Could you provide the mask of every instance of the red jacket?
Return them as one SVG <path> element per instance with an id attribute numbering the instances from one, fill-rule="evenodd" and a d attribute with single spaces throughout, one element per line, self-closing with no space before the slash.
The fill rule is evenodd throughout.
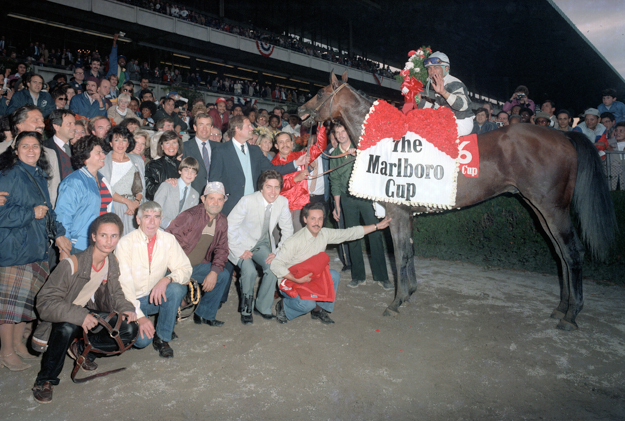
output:
<path id="1" fill-rule="evenodd" d="M 183 212 L 173 220 L 165 231 L 175 236 L 179 244 L 187 255 L 191 252 L 201 238 L 202 232 L 209 220 L 203 203 L 201 203 Z M 222 272 L 228 260 L 228 227 L 227 218 L 220 212 L 215 219 L 215 234 L 212 242 L 202 263 L 211 263 L 211 270 L 218 274 Z"/>
<path id="2" fill-rule="evenodd" d="M 329 257 L 326 252 L 321 252 L 316 255 L 298 264 L 291 266 L 289 270 L 296 278 L 300 278 L 310 273 L 314 273 L 312 279 L 309 283 L 299 284 L 289 280 L 284 279 L 280 282 L 279 289 L 289 296 L 294 297 L 298 296 L 304 300 L 334 302 L 335 296 L 334 284 L 331 277 L 329 269 Z"/>
<path id="3" fill-rule="evenodd" d="M 301 209 L 310 202 L 310 197 L 308 185 L 308 181 L 305 179 L 295 183 L 294 178 L 300 172 L 294 172 L 283 176 L 283 186 L 280 194 L 287 198 L 289 202 L 289 210 L 293 211 Z M 318 158 L 322 151 L 326 149 L 327 139 L 324 126 L 318 131 L 317 143 L 309 148 L 311 162 Z M 306 153 L 306 149 L 298 152 L 291 152 L 286 159 L 282 159 L 278 153 L 271 162 L 275 165 L 282 165 L 295 160 Z M 318 182 L 323 182 L 323 179 L 319 179 Z"/>
<path id="4" fill-rule="evenodd" d="M 214 109 L 209 110 L 208 115 L 212 118 L 213 122 L 213 126 L 219 128 L 224 134 L 228 128 L 229 116 L 227 110 L 223 115 L 223 119 L 220 115 L 216 108 L 212 108 Z"/>

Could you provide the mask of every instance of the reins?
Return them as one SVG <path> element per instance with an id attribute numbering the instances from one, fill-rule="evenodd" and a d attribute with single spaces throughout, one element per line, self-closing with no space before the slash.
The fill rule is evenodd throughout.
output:
<path id="1" fill-rule="evenodd" d="M 337 89 L 333 89 L 333 92 L 320 103 L 310 114 L 310 118 L 314 121 L 316 117 L 317 113 L 324 104 L 330 99 L 330 108 L 329 112 L 331 120 L 332 118 L 332 114 L 333 100 L 337 93 L 347 85 L 347 83 L 342 83 Z M 357 159 L 355 157 L 347 161 L 334 168 L 328 170 L 319 174 L 315 177 L 309 176 L 308 179 L 318 178 L 335 170 L 353 162 Z M 345 152 L 341 154 L 332 156 L 327 154 L 323 151 L 320 151 L 322 155 L 330 159 L 336 159 L 344 157 L 350 154 L 349 151 Z M 307 153 L 309 153 L 310 143 L 307 146 Z"/>

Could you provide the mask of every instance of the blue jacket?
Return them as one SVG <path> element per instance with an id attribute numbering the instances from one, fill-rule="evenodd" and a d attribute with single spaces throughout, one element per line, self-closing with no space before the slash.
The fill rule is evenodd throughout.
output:
<path id="1" fill-rule="evenodd" d="M 75 248 L 81 250 L 86 250 L 89 245 L 89 228 L 92 222 L 96 219 L 100 212 L 101 200 L 97 181 L 89 171 L 83 166 L 81 169 L 72 173 L 63 180 L 59 187 L 59 192 L 55 210 L 58 216 L 58 220 L 64 227 L 67 233 L 66 236 L 72 243 Z"/>
<path id="2" fill-rule="evenodd" d="M 36 105 L 41 111 L 44 118 L 47 118 L 52 111 L 56 108 L 54 101 L 50 94 L 46 92 L 40 92 L 37 99 L 37 104 L 35 104 L 28 89 L 22 89 L 13 95 L 9 103 L 6 114 L 10 114 L 18 108 L 27 105 Z"/>
<path id="3" fill-rule="evenodd" d="M 107 116 L 106 106 L 100 109 L 98 101 L 94 101 L 91 104 L 88 98 L 86 97 L 87 93 L 85 92 L 82 94 L 76 95 L 71 99 L 70 104 L 70 110 L 79 115 L 86 118 L 90 119 L 98 115 Z"/>
<path id="4" fill-rule="evenodd" d="M 602 103 L 597 108 L 600 114 L 606 112 L 610 112 L 614 115 L 615 119 L 615 123 L 625 120 L 625 103 L 618 101 L 614 101 L 608 111 L 607 107 Z"/>
<path id="5" fill-rule="evenodd" d="M 46 230 L 46 218 L 35 219 L 34 207 L 50 202 L 46 179 L 42 170 L 38 166 L 33 174 L 45 196 L 45 202 L 39 190 L 28 174 L 27 164 L 19 162 L 6 173 L 0 172 L 0 191 L 5 191 L 9 193 L 5 205 L 0 207 L 0 267 L 16 266 L 41 261 L 48 261 L 48 240 Z M 57 221 L 55 211 L 50 208 L 50 213 L 56 225 L 57 237 L 65 235 L 65 228 Z"/>

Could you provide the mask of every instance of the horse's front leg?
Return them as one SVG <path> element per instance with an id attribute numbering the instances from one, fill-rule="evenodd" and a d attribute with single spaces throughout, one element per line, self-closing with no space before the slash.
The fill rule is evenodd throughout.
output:
<path id="1" fill-rule="evenodd" d="M 409 285 L 410 275 L 415 276 L 414 269 L 414 255 L 411 238 L 412 233 L 410 213 L 407 208 L 389 204 L 386 205 L 387 216 L 393 218 L 390 227 L 393 241 L 397 273 L 395 296 L 394 300 L 382 314 L 386 316 L 393 315 L 397 315 L 398 309 L 404 301 L 408 300 L 410 296 L 416 288 L 416 277 L 414 284 L 414 289 Z"/>

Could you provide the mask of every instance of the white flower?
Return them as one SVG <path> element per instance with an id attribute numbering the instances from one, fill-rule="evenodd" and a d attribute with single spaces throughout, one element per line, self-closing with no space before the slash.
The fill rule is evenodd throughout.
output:
<path id="1" fill-rule="evenodd" d="M 403 90 L 401 91 L 403 95 L 409 94 L 407 93 L 409 92 L 408 88 L 405 87 L 401 89 Z"/>
<path id="2" fill-rule="evenodd" d="M 414 67 L 414 63 L 412 61 L 408 61 L 407 63 L 406 61 L 405 68 L 403 69 L 408 70 L 413 69 Z"/>
<path id="3" fill-rule="evenodd" d="M 416 73 L 420 72 L 420 68 L 414 68 L 414 70 Z"/>

